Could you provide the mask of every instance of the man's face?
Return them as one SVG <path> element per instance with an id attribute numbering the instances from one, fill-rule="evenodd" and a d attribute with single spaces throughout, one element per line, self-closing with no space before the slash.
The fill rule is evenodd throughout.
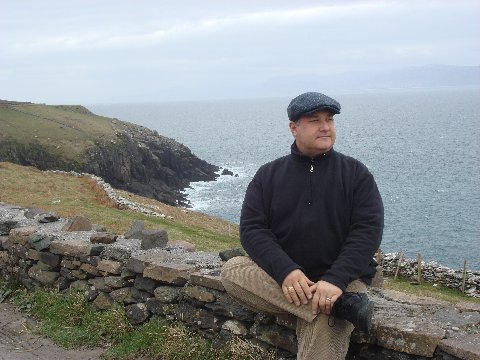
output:
<path id="1" fill-rule="evenodd" d="M 326 152 L 332 148 L 335 142 L 336 136 L 336 130 L 334 124 L 334 115 L 327 111 L 319 111 L 312 114 L 302 116 L 297 122 L 290 122 L 290 129 L 296 141 L 299 151 L 305 155 L 313 157 Z"/>

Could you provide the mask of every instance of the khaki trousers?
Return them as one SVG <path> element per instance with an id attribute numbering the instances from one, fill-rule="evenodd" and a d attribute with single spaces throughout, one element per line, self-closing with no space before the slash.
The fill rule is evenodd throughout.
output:
<path id="1" fill-rule="evenodd" d="M 348 321 L 335 318 L 332 327 L 328 320 L 329 316 L 322 314 L 312 315 L 311 303 L 298 306 L 288 303 L 279 284 L 250 259 L 246 257 L 234 257 L 225 263 L 221 272 L 221 281 L 229 295 L 244 306 L 258 312 L 270 314 L 281 314 L 290 313 L 297 316 L 297 325 L 296 330 L 298 345 L 297 360 L 341 360 L 345 358 L 349 345 L 350 336 L 354 326 Z M 366 284 L 356 279 L 347 288 L 347 292 L 366 292 Z"/>

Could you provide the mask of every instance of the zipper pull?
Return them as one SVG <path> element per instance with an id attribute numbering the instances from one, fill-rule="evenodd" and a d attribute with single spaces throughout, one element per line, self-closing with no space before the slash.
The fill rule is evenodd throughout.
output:
<path id="1" fill-rule="evenodd" d="M 313 173 L 314 169 L 314 167 L 312 163 L 310 167 L 310 172 Z"/>

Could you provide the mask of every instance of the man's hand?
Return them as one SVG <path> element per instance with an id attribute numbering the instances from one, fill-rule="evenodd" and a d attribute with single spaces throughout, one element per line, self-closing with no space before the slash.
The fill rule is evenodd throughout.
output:
<path id="1" fill-rule="evenodd" d="M 300 270 L 296 269 L 289 273 L 285 278 L 282 284 L 282 289 L 284 294 L 286 298 L 289 303 L 294 303 L 298 306 L 301 304 L 307 304 L 308 300 L 312 298 L 312 293 L 311 288 L 315 283 L 308 279 L 306 275 Z"/>
<path id="2" fill-rule="evenodd" d="M 310 292 L 314 293 L 312 301 L 312 313 L 316 315 L 321 312 L 329 316 L 336 300 L 342 295 L 343 291 L 336 286 L 328 282 L 320 280 L 316 283 L 310 287 Z"/>

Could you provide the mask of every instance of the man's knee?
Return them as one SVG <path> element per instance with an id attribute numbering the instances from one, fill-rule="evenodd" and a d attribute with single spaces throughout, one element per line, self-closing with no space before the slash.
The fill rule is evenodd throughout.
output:
<path id="1" fill-rule="evenodd" d="M 347 292 L 351 292 L 366 293 L 367 291 L 367 286 L 363 281 L 359 280 L 353 280 L 348 286 L 346 290 Z"/>
<path id="2" fill-rule="evenodd" d="M 225 281 L 231 282 L 238 283 L 241 278 L 243 277 L 243 273 L 246 267 L 251 266 L 252 261 L 248 257 L 242 256 L 238 256 L 232 258 L 225 262 L 221 269 L 220 276 L 222 283 Z"/>

